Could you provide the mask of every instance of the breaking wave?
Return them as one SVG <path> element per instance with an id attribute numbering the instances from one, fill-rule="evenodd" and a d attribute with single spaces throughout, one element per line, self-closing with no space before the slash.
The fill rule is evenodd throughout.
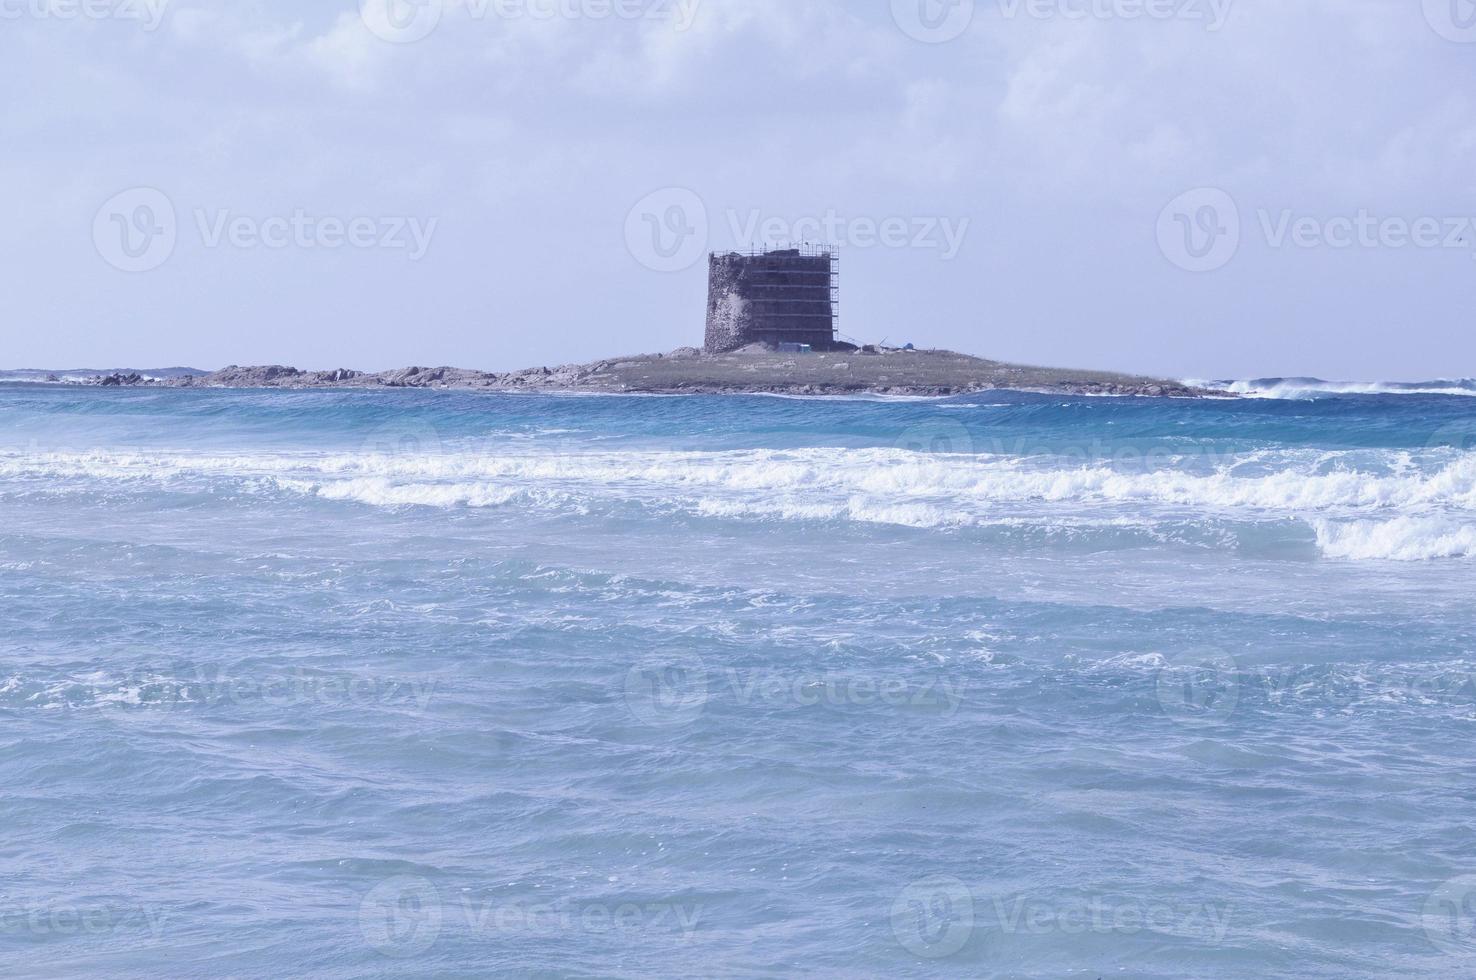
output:
<path id="1" fill-rule="evenodd" d="M 1476 379 L 1435 380 L 1418 382 L 1341 382 L 1312 378 L 1281 378 L 1277 377 L 1235 381 L 1193 381 L 1187 383 L 1244 397 L 1275 399 L 1301 400 L 1340 395 L 1427 395 L 1476 396 Z"/>
<path id="2" fill-rule="evenodd" d="M 1319 549 L 1329 557 L 1359 560 L 1377 559 L 1407 561 L 1465 557 L 1476 554 L 1476 524 L 1462 524 L 1443 518 L 1401 517 L 1385 521 L 1365 520 L 1345 522 L 1313 520 Z"/>
<path id="3" fill-rule="evenodd" d="M 379 507 L 508 508 L 581 514 L 601 506 L 628 505 L 716 520 L 828 521 L 943 529 L 1025 522 L 1094 521 L 1301 523 L 1327 558 L 1411 560 L 1466 557 L 1476 553 L 1476 453 L 1432 450 L 1422 454 L 1388 451 L 1378 456 L 1300 451 L 1257 452 L 1212 461 L 1192 456 L 1172 458 L 1156 469 L 1031 456 L 926 454 L 893 449 L 812 448 L 791 450 L 578 452 L 558 455 L 503 453 L 462 454 L 97 452 L 0 455 L 0 495 L 129 488 L 143 492 L 271 492 Z"/>

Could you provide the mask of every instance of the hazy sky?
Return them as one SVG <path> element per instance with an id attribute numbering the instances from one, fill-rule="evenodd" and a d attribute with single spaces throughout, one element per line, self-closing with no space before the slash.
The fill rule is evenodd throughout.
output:
<path id="1" fill-rule="evenodd" d="M 1471 0 L 364 0 L 0 0 L 0 249 L 7 302 L 0 367 L 143 366 L 281 362 L 305 367 L 435 365 L 510 368 L 701 343 L 707 249 L 790 238 L 836 240 L 842 248 L 842 331 L 854 339 L 949 347 L 1006 359 L 1204 377 L 1310 374 L 1358 380 L 1476 375 L 1476 4 Z"/>

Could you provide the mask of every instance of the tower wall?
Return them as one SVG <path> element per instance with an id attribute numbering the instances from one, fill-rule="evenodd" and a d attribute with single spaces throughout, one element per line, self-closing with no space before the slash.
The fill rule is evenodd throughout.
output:
<path id="1" fill-rule="evenodd" d="M 755 342 L 774 344 L 789 342 L 807 344 L 825 350 L 835 343 L 832 253 L 826 250 L 806 255 L 796 248 L 751 255 L 732 253 L 710 255 L 708 307 L 704 348 L 711 353 L 730 351 Z"/>

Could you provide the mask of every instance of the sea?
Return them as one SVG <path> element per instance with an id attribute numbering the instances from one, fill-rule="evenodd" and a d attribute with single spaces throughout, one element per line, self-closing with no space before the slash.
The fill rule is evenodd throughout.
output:
<path id="1" fill-rule="evenodd" d="M 1476 384 L 1334 385 L 1306 378 L 1224 382 L 1220 399 L 1145 399 L 996 391 L 936 399 L 494 394 L 450 391 L 101 388 L 29 379 L 0 385 L 0 972 L 13 977 L 1187 977 L 1471 977 L 1476 961 Z"/>

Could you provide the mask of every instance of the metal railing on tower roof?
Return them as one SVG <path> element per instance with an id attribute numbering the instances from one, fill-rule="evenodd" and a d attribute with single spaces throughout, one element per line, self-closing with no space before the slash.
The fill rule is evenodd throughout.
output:
<path id="1" fill-rule="evenodd" d="M 736 255 L 746 257 L 785 256 L 818 257 L 834 257 L 838 251 L 835 245 L 804 242 L 794 243 L 761 245 L 750 245 L 742 248 L 711 251 L 710 256 L 715 257 L 729 255 Z"/>

